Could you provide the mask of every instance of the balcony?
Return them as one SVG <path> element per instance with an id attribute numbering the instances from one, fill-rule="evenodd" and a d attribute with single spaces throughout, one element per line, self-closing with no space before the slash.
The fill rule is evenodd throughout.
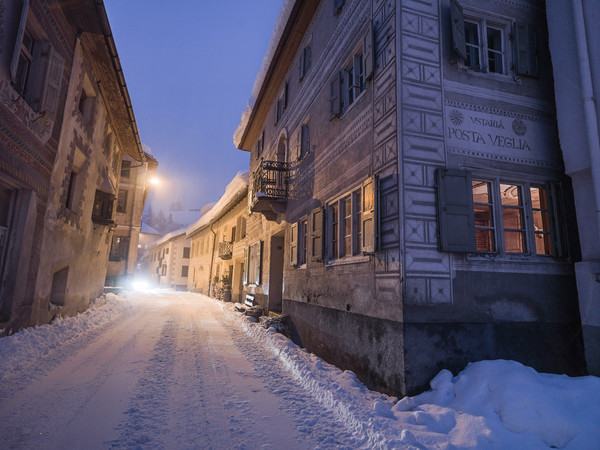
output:
<path id="1" fill-rule="evenodd" d="M 218 257 L 223 260 L 228 260 L 232 258 L 233 248 L 233 242 L 228 242 L 224 241 L 219 243 L 218 250 Z"/>
<path id="2" fill-rule="evenodd" d="M 276 220 L 278 214 L 285 212 L 287 201 L 291 196 L 291 165 L 285 162 L 271 161 L 262 161 L 253 175 L 252 186 L 252 192 L 250 200 L 250 207 L 251 211 L 263 214 L 267 220 Z"/>

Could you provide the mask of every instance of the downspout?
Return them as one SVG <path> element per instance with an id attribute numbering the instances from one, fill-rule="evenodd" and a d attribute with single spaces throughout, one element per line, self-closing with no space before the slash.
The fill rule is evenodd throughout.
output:
<path id="1" fill-rule="evenodd" d="M 580 69 L 582 96 L 589 148 L 589 152 L 593 190 L 595 196 L 596 220 L 598 236 L 600 240 L 600 140 L 591 73 L 586 35 L 584 15 L 582 0 L 572 0 L 574 27 Z"/>
<path id="2" fill-rule="evenodd" d="M 211 223 L 210 226 L 210 230 L 213 234 L 213 245 L 211 255 L 211 260 L 209 274 L 208 296 L 210 296 L 212 281 L 212 276 L 214 259 L 216 240 L 216 233 L 213 229 L 213 223 Z"/>

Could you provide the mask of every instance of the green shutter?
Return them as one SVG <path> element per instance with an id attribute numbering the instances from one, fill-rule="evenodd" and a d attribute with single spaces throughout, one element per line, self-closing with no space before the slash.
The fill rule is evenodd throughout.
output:
<path id="1" fill-rule="evenodd" d="M 443 169 L 436 169 L 438 230 L 439 244 L 440 251 L 453 252 L 472 252 L 476 251 L 474 216 L 471 174 L 466 171 Z"/>
<path id="2" fill-rule="evenodd" d="M 330 119 L 339 116 L 341 112 L 341 99 L 340 86 L 341 82 L 340 78 L 341 76 L 339 72 L 333 77 L 330 83 Z"/>
<path id="3" fill-rule="evenodd" d="M 465 31 L 463 12 L 462 6 L 458 2 L 457 0 L 451 0 L 451 18 L 452 26 L 453 48 L 461 58 L 466 59 L 467 55 L 466 56 L 465 34 L 464 29 Z"/>
<path id="4" fill-rule="evenodd" d="M 363 49 L 364 73 L 365 80 L 369 80 L 373 76 L 374 68 L 374 57 L 375 53 L 374 51 L 373 26 L 371 21 L 368 28 L 367 33 L 364 38 Z"/>
<path id="5" fill-rule="evenodd" d="M 539 76 L 539 66 L 537 44 L 537 31 L 535 25 L 524 23 L 516 23 L 514 27 L 516 54 L 516 74 L 536 77 Z"/>
<path id="6" fill-rule="evenodd" d="M 22 42 L 26 26 L 29 7 L 29 0 L 23 0 L 19 24 L 14 46 L 10 69 L 11 77 L 14 84 L 16 81 L 16 77 L 19 59 L 20 57 Z"/>
<path id="7" fill-rule="evenodd" d="M 298 223 L 291 224 L 290 233 L 290 264 L 294 266 L 298 266 Z"/>
<path id="8" fill-rule="evenodd" d="M 377 200 L 378 196 L 377 189 L 377 178 L 374 176 L 366 180 L 362 185 L 362 212 L 361 216 L 362 238 L 362 250 L 364 254 L 371 254 L 376 251 L 377 231 L 377 216 Z"/>
<path id="9" fill-rule="evenodd" d="M 323 260 L 323 209 L 320 207 L 313 210 L 311 214 L 311 221 L 312 225 L 311 240 L 312 244 L 311 249 L 311 260 L 314 262 L 319 262 Z"/>

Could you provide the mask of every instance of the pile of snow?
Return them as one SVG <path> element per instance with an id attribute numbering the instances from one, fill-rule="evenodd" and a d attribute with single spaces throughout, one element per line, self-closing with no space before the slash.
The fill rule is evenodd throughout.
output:
<path id="1" fill-rule="evenodd" d="M 56 316 L 51 323 L 24 329 L 14 334 L 1 339 L 0 352 L 0 384 L 9 385 L 27 384 L 28 378 L 41 376 L 50 370 L 75 348 L 81 348 L 109 327 L 129 316 L 135 309 L 134 303 L 130 302 L 122 295 L 108 293 L 94 301 L 87 310 L 73 317 Z"/>
<path id="2" fill-rule="evenodd" d="M 294 0 L 283 0 L 270 40 L 258 73 L 253 86 L 250 97 L 241 117 L 240 123 L 234 133 L 233 138 L 234 145 L 239 148 L 242 138 L 261 88 L 283 32 L 291 12 L 294 4 Z"/>
<path id="3" fill-rule="evenodd" d="M 235 177 L 230 181 L 226 188 L 224 193 L 215 205 L 208 211 L 200 217 L 201 218 L 188 227 L 186 231 L 186 236 L 189 237 L 195 232 L 208 224 L 222 213 L 226 211 L 243 196 L 247 194 L 249 178 L 249 172 L 238 172 Z"/>
<path id="4" fill-rule="evenodd" d="M 352 426 L 363 445 L 368 447 L 437 448 L 564 448 L 583 449 L 600 448 L 600 378 L 591 376 L 574 378 L 563 375 L 543 374 L 514 361 L 498 360 L 477 362 L 469 365 L 455 377 L 449 370 L 443 370 L 429 383 L 432 389 L 414 397 L 406 397 L 401 400 L 368 390 L 351 371 L 343 371 L 298 347 L 294 343 L 271 328 L 267 330 L 243 319 L 245 332 L 256 339 L 266 340 L 272 351 L 303 386 L 326 409 L 335 411 L 339 418 Z"/>

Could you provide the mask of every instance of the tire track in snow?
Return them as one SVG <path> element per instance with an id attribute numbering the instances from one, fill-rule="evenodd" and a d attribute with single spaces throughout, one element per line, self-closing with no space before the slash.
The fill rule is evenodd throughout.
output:
<path id="1" fill-rule="evenodd" d="M 248 340 L 248 334 L 243 330 L 243 326 L 237 319 L 226 317 L 220 319 L 230 323 L 224 326 L 229 332 L 239 349 L 253 365 L 258 377 L 262 379 L 266 387 L 280 398 L 281 409 L 285 410 L 293 416 L 296 428 L 301 434 L 327 448 L 352 449 L 359 447 L 362 443 L 356 440 L 353 432 L 343 420 L 339 420 L 339 416 L 328 408 L 323 409 L 320 399 L 314 397 L 283 365 L 279 357 L 261 341 L 257 340 L 253 336 Z M 237 322 L 235 327 L 230 325 L 232 321 Z"/>
<path id="2" fill-rule="evenodd" d="M 138 447 L 166 448 L 165 441 L 170 432 L 167 421 L 167 417 L 169 413 L 168 401 L 171 387 L 173 383 L 173 373 L 178 331 L 177 323 L 173 319 L 169 319 L 163 326 L 160 337 L 154 346 L 153 353 L 137 384 L 134 392 L 130 399 L 129 408 L 125 411 L 126 419 L 116 427 L 116 431 L 120 433 L 117 439 L 105 443 L 113 447 L 140 448 Z"/>

